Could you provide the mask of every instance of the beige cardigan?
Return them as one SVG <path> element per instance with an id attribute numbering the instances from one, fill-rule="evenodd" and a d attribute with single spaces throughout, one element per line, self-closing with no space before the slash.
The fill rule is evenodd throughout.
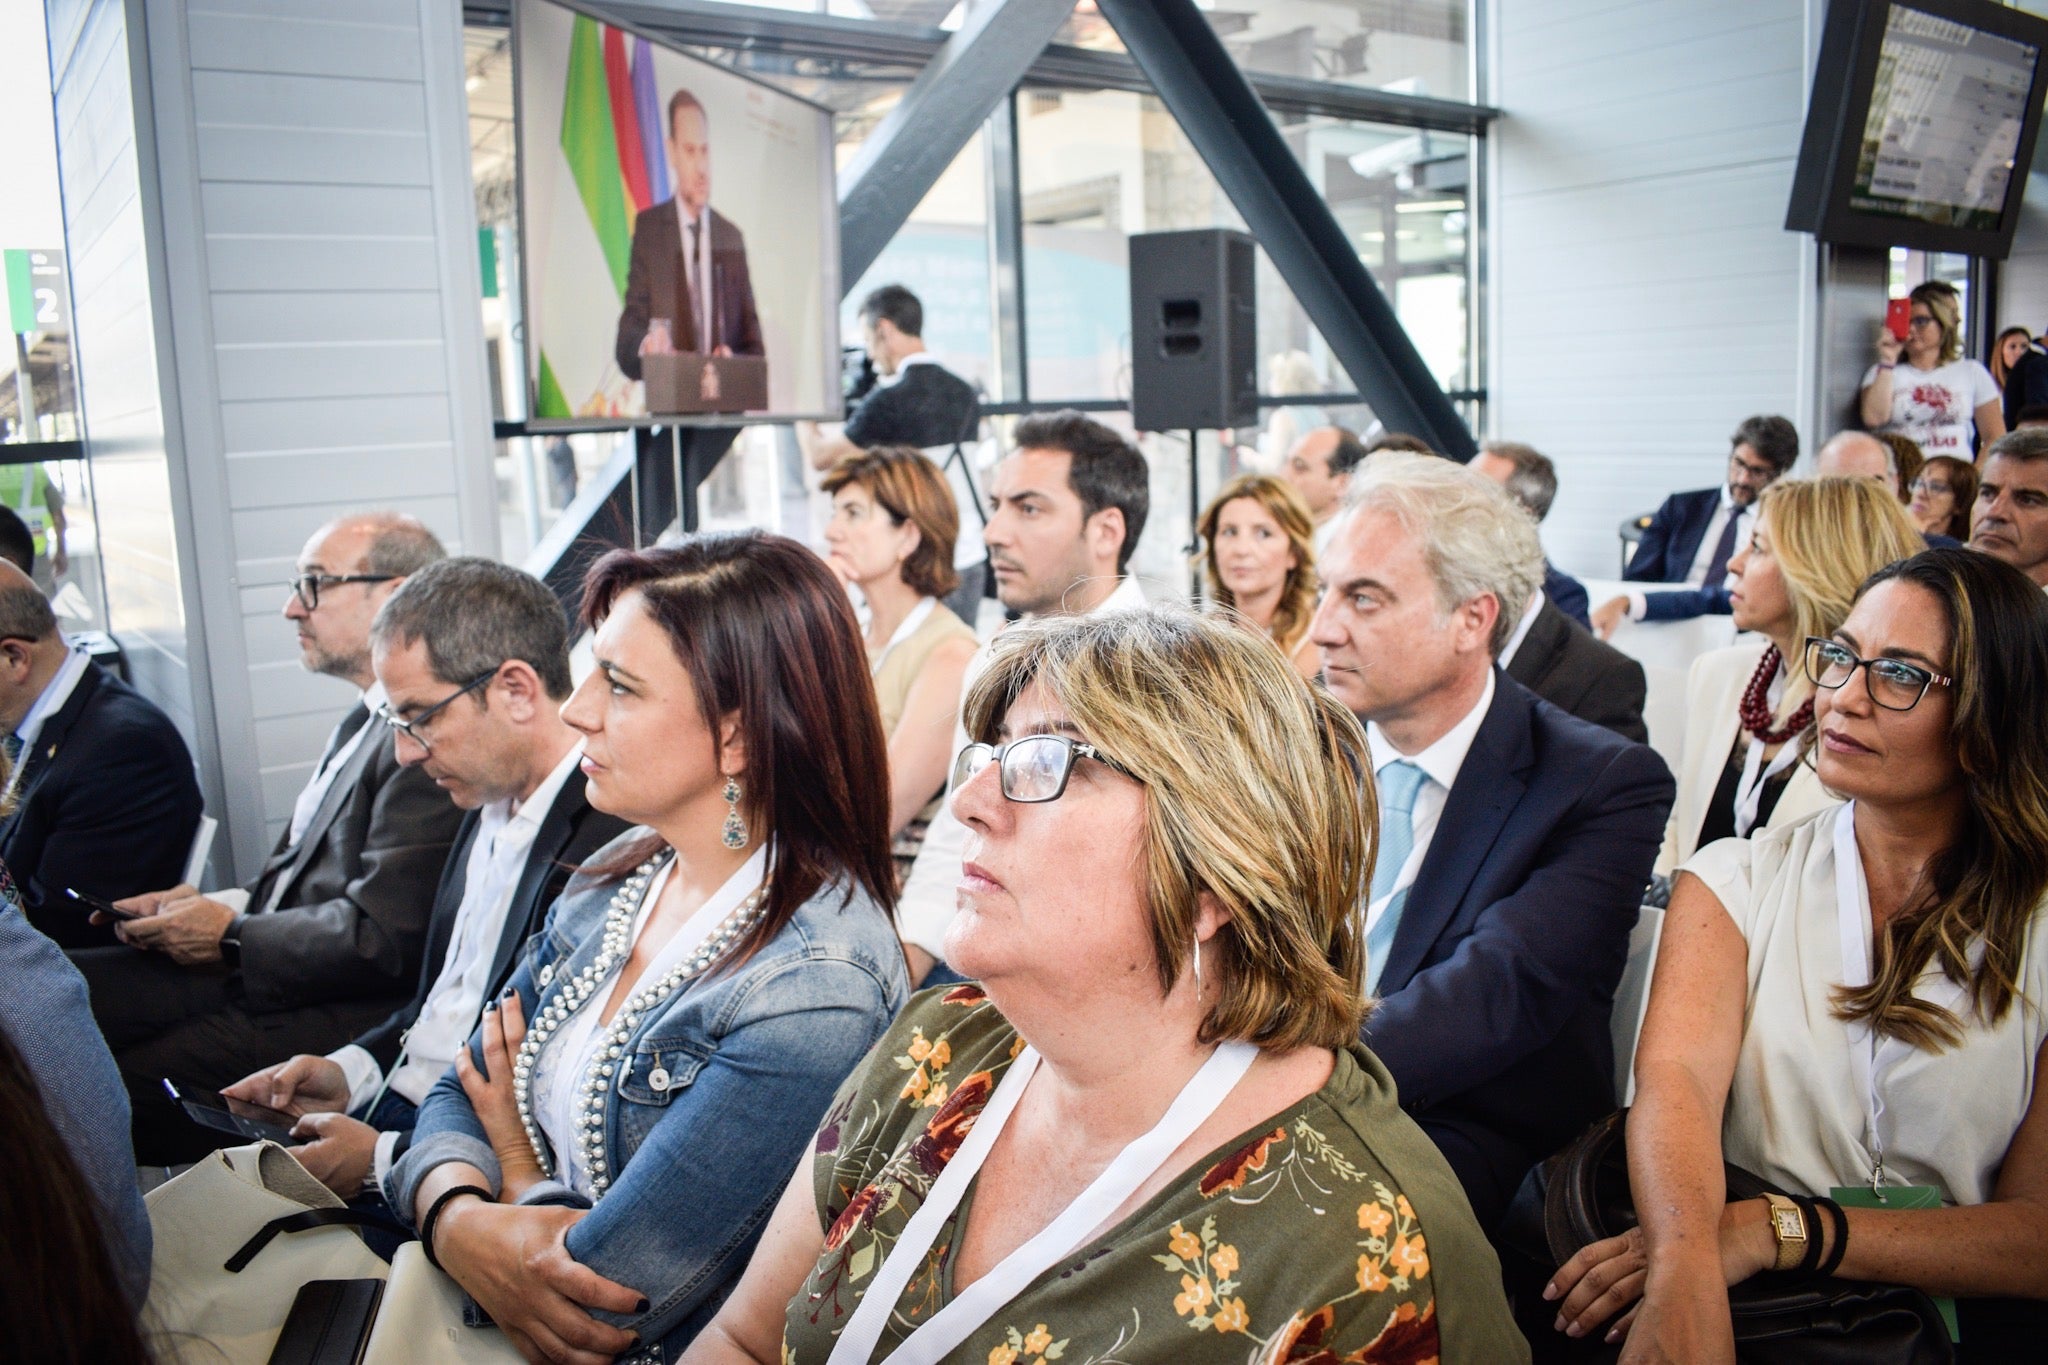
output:
<path id="1" fill-rule="evenodd" d="M 1688 673 L 1686 701 L 1686 728 L 1675 802 L 1655 871 L 1668 876 L 1697 850 L 1699 830 L 1737 737 L 1742 694 L 1770 643 L 1758 636 L 1697 657 Z M 1786 826 L 1835 801 L 1820 784 L 1807 755 L 1796 764 L 1771 815 L 1758 829 Z"/>

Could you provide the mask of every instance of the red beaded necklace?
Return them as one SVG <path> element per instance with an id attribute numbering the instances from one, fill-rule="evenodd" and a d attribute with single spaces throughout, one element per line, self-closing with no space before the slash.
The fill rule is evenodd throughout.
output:
<path id="1" fill-rule="evenodd" d="M 1770 685 L 1780 670 L 1782 657 L 1776 645 L 1768 646 L 1742 696 L 1739 715 L 1744 730 L 1767 745 L 1783 743 L 1804 731 L 1812 722 L 1814 708 L 1811 696 L 1789 717 L 1782 729 L 1772 729 L 1773 718 L 1768 697 Z"/>

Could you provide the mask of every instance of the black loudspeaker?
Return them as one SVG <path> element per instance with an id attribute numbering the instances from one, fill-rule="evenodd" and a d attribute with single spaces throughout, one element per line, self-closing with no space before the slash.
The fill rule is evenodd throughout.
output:
<path id="1" fill-rule="evenodd" d="M 1226 428 L 1253 425 L 1257 419 L 1257 361 L 1253 238 L 1227 228 L 1138 234 L 1129 239 L 1132 330 L 1132 411 L 1134 427 L 1149 431 Z"/>

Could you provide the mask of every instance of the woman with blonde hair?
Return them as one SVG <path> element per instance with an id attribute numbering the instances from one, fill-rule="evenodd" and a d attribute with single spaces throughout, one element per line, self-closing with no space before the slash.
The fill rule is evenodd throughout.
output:
<path id="1" fill-rule="evenodd" d="M 901 876 L 907 876 L 942 797 L 964 674 L 977 643 L 974 631 L 941 600 L 957 585 L 953 554 L 960 513 L 944 476 L 924 454 L 909 447 L 878 447 L 849 457 L 826 476 L 822 486 L 834 509 L 825 531 L 828 568 L 864 594 L 870 611 L 864 642 L 888 746 L 892 853 Z"/>
<path id="2" fill-rule="evenodd" d="M 1320 655 L 1307 635 L 1315 606 L 1314 526 L 1306 504 L 1291 484 L 1271 475 L 1247 474 L 1227 482 L 1203 512 L 1198 525 L 1209 597 L 1216 606 L 1268 635 L 1305 678 L 1320 672 Z"/>
<path id="3" fill-rule="evenodd" d="M 1859 396 L 1860 417 L 1870 431 L 1897 431 L 1913 439 L 1928 456 L 1951 455 L 1969 459 L 1979 443 L 1986 447 L 2006 431 L 1999 387 L 1982 364 L 1962 358 L 1962 322 L 1959 296 L 1951 285 L 1933 280 L 1915 288 L 1909 296 L 1909 329 L 1903 341 L 1881 325 L 1876 342 L 1877 359 L 1864 376 Z"/>
<path id="4" fill-rule="evenodd" d="M 974 835 L 945 958 L 979 982 L 920 994 L 837 1097 L 737 1290 L 686 1360 L 833 1365 L 887 1360 L 1183 1362 L 1190 1359 L 1527 1361 L 1489 1248 L 1449 1166 L 1398 1105 L 1388 1072 L 1360 1043 L 1362 952 L 1356 911 L 1372 863 L 1376 822 L 1365 733 L 1349 711 L 1244 630 L 1185 612 L 1147 611 L 1030 620 L 1003 633 L 964 707 L 969 744 L 955 767 L 952 808 Z"/>
<path id="5" fill-rule="evenodd" d="M 1829 801 L 1806 758 L 1812 742 L 1813 687 L 1797 666 L 1806 637 L 1830 635 L 1847 614 L 1859 586 L 1871 573 L 1922 548 L 1921 538 L 1887 488 L 1867 478 L 1833 477 L 1810 481 L 1780 481 L 1761 494 L 1749 544 L 1729 560 L 1736 581 L 1730 595 L 1735 625 L 1759 637 L 1702 655 L 1692 666 L 1687 685 L 1687 730 L 1675 801 L 1657 870 L 1667 873 L 1716 838 L 1740 837 L 1800 819 Z"/>
<path id="6" fill-rule="evenodd" d="M 1688 862 L 1671 897 L 1635 1065 L 1637 1092 L 1625 1129 L 1629 1181 L 1640 1226 L 1583 1248 L 1545 1290 L 1571 1334 L 1628 1335 L 1623 1361 L 1732 1362 L 1737 1358 L 1727 1288 L 1765 1270 L 1804 1270 L 1824 1292 L 1827 1277 L 1901 1285 L 1952 1298 L 1960 1362 L 2036 1359 L 2048 1313 L 2048 1109 L 2039 1080 L 2048 1057 L 2048 940 L 2041 925 L 2048 880 L 2048 751 L 2038 711 L 2048 688 L 2048 600 L 2021 572 L 1985 554 L 1954 546 L 1928 550 L 1874 574 L 1833 632 L 1801 642 L 1804 668 L 1816 688 L 1819 780 L 1849 801 L 1753 838 L 1711 844 Z M 1724 1161 L 1757 1177 L 1774 1196 L 1729 1202 Z M 1950 1359 L 1947 1331 L 1925 1327 L 1912 1360 Z"/>

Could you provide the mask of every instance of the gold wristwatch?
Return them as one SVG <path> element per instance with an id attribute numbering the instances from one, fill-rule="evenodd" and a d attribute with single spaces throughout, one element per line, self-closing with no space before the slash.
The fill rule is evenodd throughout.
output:
<path id="1" fill-rule="evenodd" d="M 1767 1193 L 1763 1196 L 1769 1204 L 1771 1228 L 1776 1244 L 1776 1258 L 1773 1269 L 1780 1272 L 1794 1269 L 1801 1264 L 1807 1252 L 1809 1238 L 1804 1216 L 1799 1206 L 1783 1194 Z"/>

